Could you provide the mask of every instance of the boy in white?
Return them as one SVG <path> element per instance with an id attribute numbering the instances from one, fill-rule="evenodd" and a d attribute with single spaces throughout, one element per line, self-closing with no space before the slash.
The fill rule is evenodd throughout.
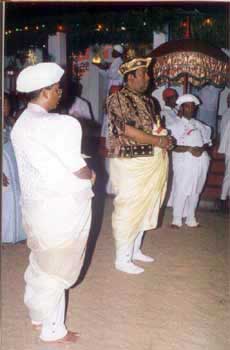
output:
<path id="1" fill-rule="evenodd" d="M 169 126 L 172 134 L 177 141 L 177 145 L 173 151 L 173 167 L 174 185 L 172 197 L 173 215 L 172 228 L 180 228 L 182 225 L 182 218 L 186 218 L 185 225 L 192 227 L 198 227 L 199 225 L 195 217 L 195 211 L 198 204 L 200 194 L 205 183 L 210 159 L 208 154 L 206 151 L 211 144 L 211 128 L 199 121 L 194 119 L 196 108 L 199 104 L 199 100 L 194 96 L 190 94 L 185 94 L 177 99 L 177 103 L 181 117 L 176 119 L 174 123 Z"/>

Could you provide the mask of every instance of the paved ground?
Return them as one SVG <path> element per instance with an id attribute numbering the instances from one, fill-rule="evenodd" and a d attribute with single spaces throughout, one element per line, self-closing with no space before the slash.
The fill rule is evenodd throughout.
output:
<path id="1" fill-rule="evenodd" d="M 154 255 L 156 259 L 155 263 L 142 265 L 146 267 L 143 274 L 136 276 L 126 274 L 116 271 L 113 266 L 114 250 L 111 228 L 112 199 L 108 197 L 105 202 L 104 215 L 102 201 L 95 204 L 96 211 L 86 263 L 79 285 L 70 290 L 67 323 L 70 328 L 79 330 L 82 335 L 77 345 L 66 347 L 68 349 L 91 350 L 230 350 L 230 331 L 229 266 L 229 218 L 211 211 L 200 210 L 197 215 L 202 226 L 198 229 L 190 229 L 185 227 L 177 231 L 169 229 L 171 210 L 167 209 L 162 219 L 162 226 L 156 230 L 148 232 L 145 238 L 143 249 L 146 253 Z M 1 350 L 51 350 L 55 347 L 41 345 L 37 332 L 32 330 L 26 309 L 23 304 L 23 273 L 27 264 L 28 251 L 24 242 L 14 245 L 4 245 L 2 249 L 2 331 Z"/>

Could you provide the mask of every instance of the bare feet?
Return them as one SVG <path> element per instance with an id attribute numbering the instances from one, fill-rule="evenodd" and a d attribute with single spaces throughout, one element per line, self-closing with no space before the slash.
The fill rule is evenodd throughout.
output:
<path id="1" fill-rule="evenodd" d="M 42 327 L 42 324 L 33 324 L 32 322 L 32 329 L 36 331 L 40 331 Z"/>
<path id="2" fill-rule="evenodd" d="M 52 341 L 46 341 L 42 340 L 43 343 L 54 344 L 64 344 L 69 345 L 67 344 L 72 344 L 76 343 L 80 335 L 78 334 L 80 333 L 68 331 L 68 333 L 62 338 Z"/>

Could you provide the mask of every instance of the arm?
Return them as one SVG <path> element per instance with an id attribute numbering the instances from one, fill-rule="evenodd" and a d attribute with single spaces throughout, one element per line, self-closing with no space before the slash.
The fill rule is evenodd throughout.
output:
<path id="1" fill-rule="evenodd" d="M 173 137 L 169 136 L 157 136 L 145 133 L 145 132 L 131 126 L 127 125 L 125 125 L 124 135 L 141 144 L 148 143 L 146 144 L 151 144 L 158 147 L 165 149 L 171 149 L 173 148 L 175 144 L 175 140 Z"/>
<path id="2" fill-rule="evenodd" d="M 190 152 L 193 156 L 198 157 L 200 157 L 204 151 L 205 151 L 210 147 L 208 146 L 210 145 L 206 144 L 201 147 L 197 147 L 185 146 L 179 145 L 174 148 L 174 151 L 178 153 Z"/>

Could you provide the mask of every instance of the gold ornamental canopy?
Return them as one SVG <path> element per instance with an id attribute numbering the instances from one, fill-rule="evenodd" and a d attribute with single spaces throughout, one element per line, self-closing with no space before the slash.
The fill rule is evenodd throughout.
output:
<path id="1" fill-rule="evenodd" d="M 170 41 L 161 45 L 151 52 L 152 56 L 157 60 L 153 68 L 153 72 L 156 85 L 159 86 L 166 83 L 175 82 L 182 84 L 186 81 L 186 83 L 190 83 L 195 86 L 201 86 L 207 83 L 211 84 L 217 87 L 224 87 L 227 80 L 230 81 L 230 69 L 229 58 L 221 49 L 213 47 L 206 43 L 201 41 L 190 39 L 184 39 L 180 40 L 176 40 Z"/>

